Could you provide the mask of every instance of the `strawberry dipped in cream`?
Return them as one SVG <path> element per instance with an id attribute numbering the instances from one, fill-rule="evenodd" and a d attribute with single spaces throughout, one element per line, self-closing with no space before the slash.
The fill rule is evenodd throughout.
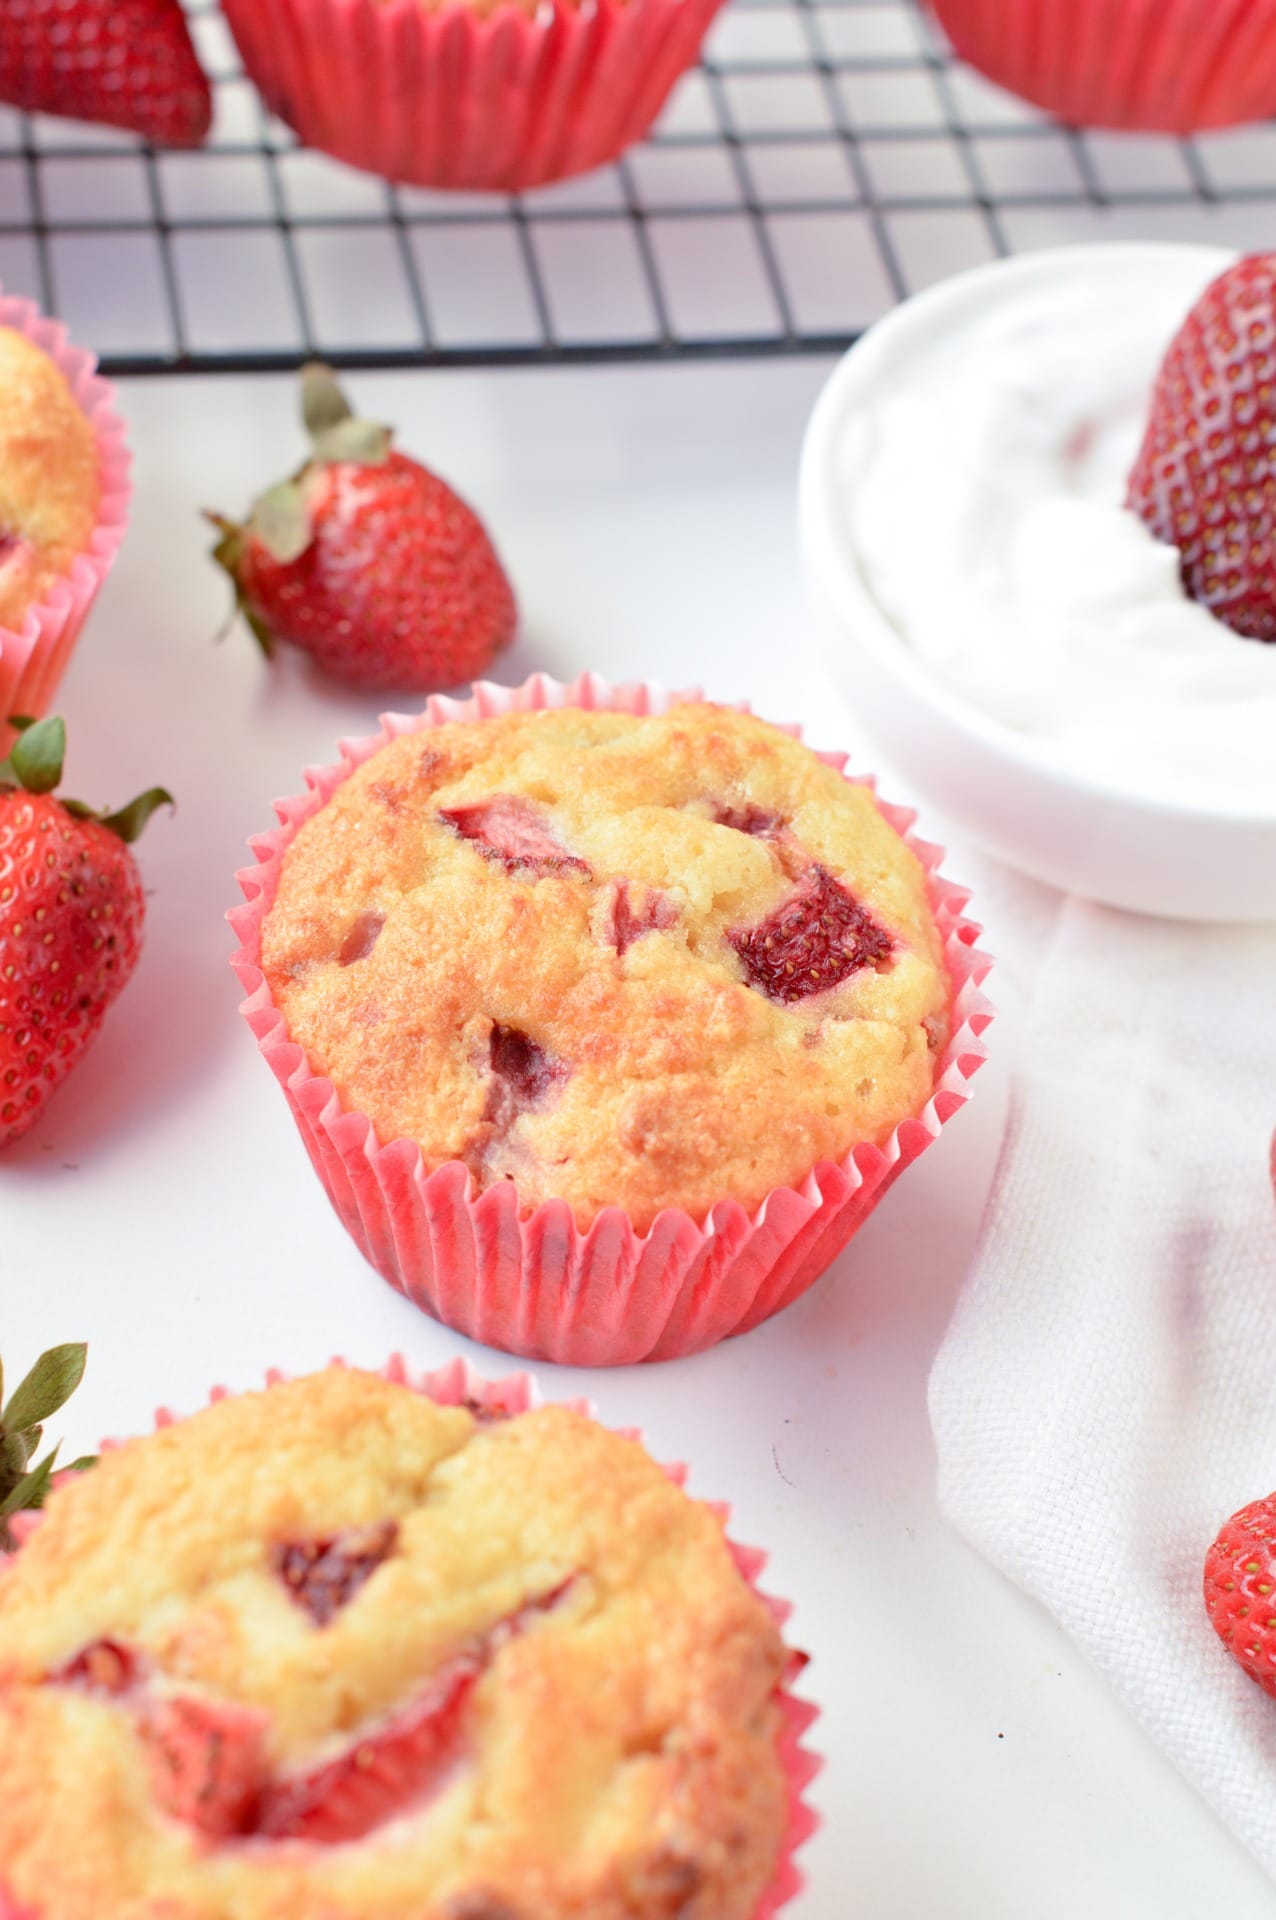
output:
<path id="1" fill-rule="evenodd" d="M 1226 811 L 1269 810 L 1276 801 L 1276 646 L 1261 644 L 1264 618 L 1276 633 L 1276 567 L 1268 580 L 1261 451 L 1236 462 L 1246 431 L 1262 446 L 1259 392 L 1268 331 L 1253 332 L 1255 300 L 1270 299 L 1268 278 L 1249 272 L 1245 323 L 1229 330 L 1227 300 L 1218 301 L 1205 328 L 1193 307 L 1229 264 L 1226 254 L 1195 247 L 1064 248 L 972 274 L 929 309 L 925 296 L 880 363 L 871 398 L 846 425 L 840 455 L 846 538 L 867 588 L 904 643 L 948 690 L 1046 751 L 1060 768 L 1140 796 Z M 1173 341 L 1178 370 L 1169 386 L 1157 375 Z M 1211 526 L 1223 527 L 1218 563 L 1207 569 Z M 1185 350 L 1177 336 L 1192 313 L 1194 343 Z M 1240 495 L 1259 502 L 1249 534 Z M 1244 563 L 1224 561 L 1239 543 Z"/>

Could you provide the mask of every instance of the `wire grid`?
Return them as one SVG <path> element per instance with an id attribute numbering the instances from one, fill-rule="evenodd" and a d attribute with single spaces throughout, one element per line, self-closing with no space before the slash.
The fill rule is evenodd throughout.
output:
<path id="1" fill-rule="evenodd" d="M 159 151 L 122 134 L 0 108 L 0 282 L 60 314 L 114 374 L 284 369 L 315 353 L 343 366 L 555 362 L 840 350 L 894 302 L 947 273 L 1023 248 L 1103 237 L 1200 239 L 1244 248 L 1270 244 L 1276 205 L 1276 125 L 1183 141 L 1070 130 L 1048 120 L 957 63 L 916 0 L 730 0 L 709 38 L 702 67 L 684 77 L 653 136 L 611 168 L 514 198 L 398 188 L 305 150 L 260 106 L 214 0 L 188 0 L 194 33 L 217 90 L 212 141 L 197 154 Z"/>

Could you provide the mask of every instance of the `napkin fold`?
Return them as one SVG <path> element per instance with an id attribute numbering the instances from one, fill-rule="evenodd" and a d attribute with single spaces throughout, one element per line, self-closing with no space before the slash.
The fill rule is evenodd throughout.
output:
<path id="1" fill-rule="evenodd" d="M 1226 1516 L 1276 1487 L 1276 1216 L 1269 1157 L 1276 1112 L 1276 929 L 1216 928 L 1152 921 L 1069 900 L 1062 909 L 1036 980 L 1016 1065 L 1007 1134 L 972 1270 L 931 1375 L 930 1396 L 942 1511 L 998 1567 L 1042 1601 L 1123 1696 L 1154 1739 L 1276 1877 L 1276 1703 L 1243 1675 L 1216 1638 L 1201 1601 L 1203 1555 Z"/>

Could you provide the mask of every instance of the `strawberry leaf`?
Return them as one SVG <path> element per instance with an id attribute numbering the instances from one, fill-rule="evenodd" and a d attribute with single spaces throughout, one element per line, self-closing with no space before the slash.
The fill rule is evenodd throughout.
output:
<path id="1" fill-rule="evenodd" d="M 19 1511 L 40 1509 L 49 1489 L 59 1448 L 55 1447 L 45 1458 L 14 1487 L 0 1504 L 0 1519 L 4 1519 Z"/>
<path id="2" fill-rule="evenodd" d="M 29 1466 L 32 1449 L 24 1435 L 18 1432 L 5 1434 L 0 1441 L 0 1495 L 24 1475 Z"/>
<path id="3" fill-rule="evenodd" d="M 234 591 L 234 600 L 225 625 L 216 637 L 220 642 L 234 626 L 236 616 L 242 614 L 265 657 L 273 658 L 273 639 L 264 622 L 249 604 L 241 588 L 239 576 L 247 530 L 215 512 L 204 510 L 204 517 L 219 531 L 220 537 L 211 552 L 212 559 L 230 578 Z"/>
<path id="4" fill-rule="evenodd" d="M 311 438 L 316 440 L 326 432 L 352 417 L 352 411 L 337 381 L 332 369 L 322 362 L 309 362 L 301 369 L 303 423 Z"/>
<path id="5" fill-rule="evenodd" d="M 273 635 L 263 617 L 245 601 L 241 601 L 240 610 L 262 653 L 266 659 L 273 659 L 275 646 Z"/>
<path id="6" fill-rule="evenodd" d="M 392 436 L 389 428 L 356 418 L 345 398 L 331 369 L 322 363 L 311 362 L 302 369 L 302 404 L 304 423 L 313 443 L 315 459 L 325 462 L 349 462 L 367 465 L 382 465 L 388 457 Z"/>
<path id="7" fill-rule="evenodd" d="M 4 1427 L 12 1434 L 41 1424 L 64 1405 L 80 1383 L 84 1373 L 87 1350 L 85 1343 L 70 1343 L 50 1349 L 41 1356 L 14 1392 L 4 1409 Z"/>
<path id="8" fill-rule="evenodd" d="M 155 811 L 162 806 L 175 806 L 174 797 L 163 787 L 155 787 L 138 795 L 124 807 L 111 813 L 96 816 L 100 824 L 127 844 L 131 844 L 138 839 Z"/>
<path id="9" fill-rule="evenodd" d="M 276 562 L 287 565 L 299 558 L 311 543 L 312 530 L 301 488 L 291 479 L 273 487 L 258 500 L 254 507 L 248 530 Z"/>
<path id="10" fill-rule="evenodd" d="M 210 510 L 204 510 L 203 517 L 219 532 L 219 539 L 211 551 L 211 557 L 237 584 L 238 570 L 243 544 L 243 529 L 235 523 Z"/>
<path id="11" fill-rule="evenodd" d="M 57 716 L 32 723 L 20 732 L 7 760 L 0 767 L 0 782 L 8 781 L 34 794 L 51 793 L 61 781 L 66 745 L 65 725 L 61 718 Z"/>
<path id="12" fill-rule="evenodd" d="M 314 442 L 315 458 L 325 462 L 350 462 L 365 465 L 382 465 L 388 459 L 392 436 L 389 428 L 373 422 L 349 418 L 316 435 Z"/>

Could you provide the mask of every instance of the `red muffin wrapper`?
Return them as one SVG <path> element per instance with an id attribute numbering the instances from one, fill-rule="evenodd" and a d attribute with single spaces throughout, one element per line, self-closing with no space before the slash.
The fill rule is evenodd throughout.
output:
<path id="1" fill-rule="evenodd" d="M 30 606 L 20 631 L 0 627 L 0 756 L 8 750 L 14 736 L 5 723 L 10 715 L 40 716 L 48 711 L 91 605 L 111 568 L 125 533 L 132 488 L 124 423 L 115 410 L 115 390 L 97 375 L 94 355 L 70 344 L 65 327 L 43 315 L 31 301 L 0 294 L 0 326 L 20 332 L 46 353 L 63 374 L 78 405 L 94 427 L 99 451 L 100 496 L 96 526 L 88 545 L 43 600 Z"/>
<path id="2" fill-rule="evenodd" d="M 959 55 L 1000 85 L 1073 125 L 1187 133 L 1265 118 L 1276 112 L 1276 0 L 929 0 Z"/>
<path id="3" fill-rule="evenodd" d="M 788 1823 L 773 1879 L 756 1907 L 751 1920 L 771 1920 L 806 1884 L 794 1856 L 820 1825 L 820 1818 L 804 1799 L 805 1790 L 824 1765 L 821 1759 L 802 1745 L 803 1737 L 818 1717 L 819 1707 L 796 1696 L 789 1686 L 807 1665 L 805 1656 L 790 1650 L 790 1665 L 778 1694 L 781 1723 L 777 1748 L 788 1786 Z M 457 1357 L 440 1368 L 414 1376 L 402 1355 L 395 1354 L 379 1372 L 393 1384 L 406 1386 L 445 1406 L 467 1405 L 491 1409 L 502 1415 L 515 1415 L 545 1404 L 535 1379 L 523 1371 L 489 1381 Z M 739 1572 L 766 1607 L 779 1628 L 785 1626 L 793 1604 L 764 1593 L 759 1583 L 768 1560 L 765 1551 L 741 1545 L 727 1536 L 727 1544 Z M 17 1905 L 0 1881 L 0 1920 L 43 1920 L 39 1911 Z M 10 1526 L 20 1548 L 42 1522 L 40 1511 L 15 1515 Z M 689 1468 L 682 1462 L 662 1465 L 662 1469 L 679 1488 L 685 1488 Z M 598 1418 L 593 1402 L 580 1398 L 559 1403 L 590 1418 Z M 703 1502 L 720 1521 L 726 1536 L 731 1510 L 725 1502 Z M 163 1407 L 155 1415 L 156 1429 L 175 1424 L 182 1417 Z M 274 1368 L 266 1374 L 267 1389 L 291 1377 Z M 69 1471 L 54 1476 L 54 1490 L 79 1476 Z M 639 1429 L 618 1429 L 623 1436 L 645 1445 Z M 210 1403 L 232 1396 L 219 1386 L 210 1393 Z M 119 1440 L 105 1440 L 99 1450 L 105 1452 L 126 1444 Z M 11 1556 L 0 1553 L 0 1577 Z M 348 1364 L 338 1356 L 331 1365 Z"/>
<path id="4" fill-rule="evenodd" d="M 432 187 L 518 192 L 600 166 L 646 135 L 679 75 L 696 62 L 704 34 L 723 0 L 542 0 L 530 14 L 506 0 L 484 19 L 462 0 L 447 0 L 437 10 L 414 0 L 222 0 L 246 70 L 272 111 L 311 146 L 392 180 Z"/>
<path id="5" fill-rule="evenodd" d="M 478 682 L 468 701 L 434 696 L 419 716 L 386 715 L 379 735 L 340 742 L 341 762 L 305 772 L 309 793 L 275 804 L 282 826 L 250 842 L 258 863 L 237 875 L 248 903 L 228 916 L 242 943 L 231 961 L 248 995 L 240 1008 L 284 1092 L 315 1169 L 343 1223 L 376 1270 L 418 1306 L 469 1338 L 522 1356 L 590 1367 L 688 1355 L 755 1326 L 796 1299 L 827 1268 L 900 1173 L 922 1153 L 969 1096 L 969 1080 L 987 1056 L 981 1037 L 993 1013 L 979 987 L 992 962 L 975 946 L 979 928 L 962 916 L 969 893 L 939 876 L 942 850 L 911 835 L 912 812 L 876 801 L 884 817 L 903 836 L 924 867 L 953 987 L 951 1036 L 937 1062 L 933 1094 L 920 1114 L 899 1124 L 883 1148 L 863 1143 L 838 1162 L 820 1161 L 797 1187 L 777 1187 L 753 1210 L 723 1198 L 700 1220 L 678 1207 L 667 1208 L 640 1234 L 620 1207 L 605 1208 L 588 1228 L 578 1228 L 567 1202 L 554 1198 L 528 1209 L 508 1181 L 475 1195 L 467 1167 L 453 1160 L 428 1173 L 420 1147 L 409 1139 L 380 1142 L 367 1116 L 344 1109 L 331 1081 L 311 1068 L 274 1002 L 260 967 L 262 925 L 277 893 L 283 855 L 299 829 L 357 767 L 389 739 L 454 721 L 567 706 L 647 715 L 702 696 L 639 685 L 615 687 L 588 673 L 568 687 L 537 674 L 516 690 Z M 824 761 L 842 771 L 845 755 L 820 754 Z"/>

